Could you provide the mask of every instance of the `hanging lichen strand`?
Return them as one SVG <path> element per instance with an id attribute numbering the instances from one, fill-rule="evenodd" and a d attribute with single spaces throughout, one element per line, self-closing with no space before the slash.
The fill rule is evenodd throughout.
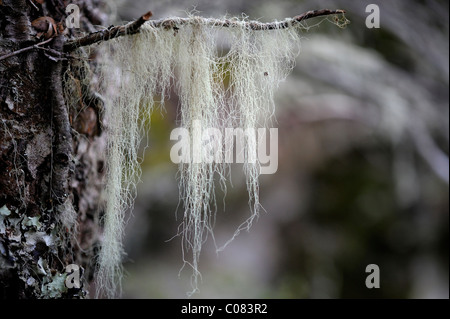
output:
<path id="1" fill-rule="evenodd" d="M 178 25 L 175 18 L 165 25 L 157 26 L 150 22 L 143 25 L 138 34 L 115 39 L 105 44 L 105 55 L 102 74 L 107 90 L 104 94 L 106 99 L 105 114 L 109 136 L 108 145 L 103 246 L 99 256 L 98 287 L 111 298 L 120 290 L 122 244 L 125 210 L 131 207 L 135 196 L 135 186 L 140 174 L 138 147 L 143 133 L 139 117 L 146 111 L 149 117 L 156 97 L 160 97 L 162 106 L 172 83 L 176 83 L 180 100 L 180 114 L 181 126 L 189 131 L 192 139 L 196 140 L 194 125 L 200 124 L 202 128 L 266 128 L 274 111 L 274 92 L 291 70 L 299 50 L 298 28 L 305 27 L 300 24 L 293 24 L 289 27 L 283 24 L 269 30 L 254 30 L 249 22 L 237 19 L 227 20 L 230 24 L 227 28 L 215 27 L 217 20 L 190 16 Z M 212 222 L 215 216 L 215 202 L 214 175 L 219 176 L 222 187 L 226 189 L 226 180 L 229 175 L 227 164 L 202 161 L 198 162 L 179 163 L 179 177 L 180 197 L 184 205 L 184 216 L 180 226 L 184 263 L 192 268 L 192 292 L 197 291 L 199 274 L 198 263 L 203 243 L 212 232 Z M 250 215 L 236 231 L 232 239 L 242 230 L 249 228 L 259 212 L 259 182 L 260 166 L 258 161 L 249 160 L 249 154 L 244 150 L 244 170 L 249 195 Z M 230 44 L 229 51 L 221 56 L 217 51 L 217 41 L 225 36 Z M 224 84 L 225 77 L 229 77 L 229 85 Z M 224 150 L 223 144 L 218 149 Z"/>

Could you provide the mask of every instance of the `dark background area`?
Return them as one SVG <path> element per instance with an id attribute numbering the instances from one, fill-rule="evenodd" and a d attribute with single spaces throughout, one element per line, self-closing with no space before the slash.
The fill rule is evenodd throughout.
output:
<path id="1" fill-rule="evenodd" d="M 252 19 L 264 21 L 280 20 L 314 9 L 345 9 L 351 24 L 343 30 L 326 21 L 302 33 L 301 51 L 294 70 L 277 92 L 277 125 L 279 132 L 279 164 L 277 174 L 261 176 L 260 198 L 265 210 L 249 232 L 242 233 L 223 251 L 217 254 L 212 239 L 205 244 L 200 260 L 201 281 L 197 298 L 448 298 L 449 240 L 448 163 L 449 143 L 449 27 L 448 2 L 444 1 L 234 1 L 143 1 L 116 1 L 118 6 L 110 5 L 118 21 L 131 20 L 152 9 L 155 19 L 171 16 L 184 16 L 195 7 L 203 17 L 240 16 L 243 11 Z M 181 238 L 175 237 L 181 216 L 177 216 L 178 188 L 176 177 L 177 166 L 170 161 L 170 131 L 176 127 L 177 102 L 175 92 L 165 111 L 153 113 L 149 144 L 143 164 L 142 182 L 138 187 L 138 196 L 126 230 L 127 272 L 124 282 L 124 298 L 184 298 L 189 290 L 190 268 L 182 269 Z M 225 197 L 226 210 L 219 206 L 214 234 L 218 246 L 224 244 L 250 213 L 241 165 L 233 165 L 233 186 Z M 365 26 L 366 7 L 371 2 L 380 6 L 381 28 L 372 30 Z M 368 264 L 378 264 L 381 272 L 381 289 L 367 289 L 365 268 Z M 307 21 L 310 26 L 322 20 Z"/>

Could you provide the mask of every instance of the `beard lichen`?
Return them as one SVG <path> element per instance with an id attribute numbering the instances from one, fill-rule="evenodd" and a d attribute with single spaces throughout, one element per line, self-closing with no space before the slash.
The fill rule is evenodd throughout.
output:
<path id="1" fill-rule="evenodd" d="M 298 27 L 260 31 L 255 31 L 248 27 L 247 21 L 235 19 L 233 28 L 214 28 L 208 19 L 191 17 L 191 21 L 179 27 L 157 28 L 144 24 L 137 34 L 113 40 L 103 45 L 104 61 L 101 72 L 103 81 L 107 81 L 104 92 L 106 128 L 108 132 L 107 162 L 106 166 L 105 209 L 103 243 L 99 256 L 97 285 L 101 292 L 112 298 L 119 291 L 122 273 L 121 262 L 123 254 L 122 244 L 125 212 L 132 207 L 140 172 L 138 149 L 142 138 L 145 134 L 140 116 L 144 114 L 149 117 L 156 102 L 163 105 L 174 82 L 180 101 L 180 125 L 192 134 L 194 123 L 200 123 L 201 127 L 222 129 L 229 128 L 264 128 L 268 126 L 274 113 L 274 92 L 293 68 L 299 49 Z M 226 192 L 226 182 L 229 175 L 229 165 L 225 163 L 207 162 L 179 163 L 179 178 L 180 198 L 183 204 L 183 217 L 178 233 L 181 237 L 184 264 L 190 266 L 193 272 L 191 277 L 192 293 L 198 291 L 199 269 L 199 259 L 203 244 L 212 231 L 216 210 L 214 177 L 219 175 L 221 188 Z M 238 228 L 232 238 L 238 235 L 240 231 L 249 229 L 260 211 L 259 188 L 260 163 L 245 153 L 243 166 L 249 198 L 250 215 Z M 217 49 L 219 41 L 228 45 L 224 54 Z"/>

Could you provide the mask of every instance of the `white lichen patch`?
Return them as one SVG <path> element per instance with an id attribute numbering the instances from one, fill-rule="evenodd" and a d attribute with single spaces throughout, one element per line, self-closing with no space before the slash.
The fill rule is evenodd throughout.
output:
<path id="1" fill-rule="evenodd" d="M 39 167 L 51 153 L 52 145 L 51 146 L 52 136 L 52 132 L 49 127 L 49 130 L 35 135 L 33 139 L 27 146 L 26 151 L 26 155 L 28 159 L 27 164 L 30 172 L 33 178 L 35 178 Z"/>

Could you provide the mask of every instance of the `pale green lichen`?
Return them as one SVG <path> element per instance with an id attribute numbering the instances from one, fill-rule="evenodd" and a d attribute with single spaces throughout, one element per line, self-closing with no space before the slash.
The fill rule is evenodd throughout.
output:
<path id="1" fill-rule="evenodd" d="M 39 221 L 40 217 L 39 214 L 38 216 L 32 217 L 28 217 L 28 216 L 23 219 L 22 224 L 24 226 L 32 227 L 36 229 L 39 229 L 42 225 Z"/>
<path id="2" fill-rule="evenodd" d="M 41 297 L 46 299 L 53 298 L 61 298 L 63 294 L 67 292 L 68 289 L 65 283 L 66 278 L 68 274 L 62 274 L 58 273 L 50 277 L 49 276 L 44 278 L 43 281 L 41 288 Z"/>
<path id="3" fill-rule="evenodd" d="M 0 215 L 7 216 L 8 216 L 12 213 L 11 212 L 6 205 L 5 205 L 1 207 L 0 210 Z"/>
<path id="4" fill-rule="evenodd" d="M 6 205 L 5 205 L 0 208 L 0 234 L 5 234 L 6 232 L 6 226 L 4 222 L 5 218 L 11 214 L 11 212 Z"/>
<path id="5" fill-rule="evenodd" d="M 19 217 L 14 217 L 16 216 L 15 212 L 11 212 L 5 204 L 0 210 L 0 234 L 5 235 L 9 241 L 20 242 L 21 238 L 20 223 L 23 220 Z"/>

